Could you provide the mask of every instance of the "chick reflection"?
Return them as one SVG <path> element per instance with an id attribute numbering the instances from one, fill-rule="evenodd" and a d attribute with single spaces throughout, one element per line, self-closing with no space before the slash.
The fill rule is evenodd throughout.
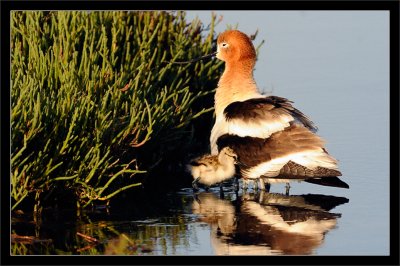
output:
<path id="1" fill-rule="evenodd" d="M 213 193 L 199 193 L 193 203 L 193 213 L 200 215 L 200 221 L 209 223 L 211 227 L 211 239 L 216 255 L 268 255 L 279 254 L 302 255 L 312 254 L 314 250 L 322 244 L 326 233 L 336 227 L 340 214 L 330 213 L 329 211 L 338 205 L 349 202 L 347 198 L 313 194 L 292 196 L 274 193 L 267 193 L 261 191 L 257 194 L 251 194 L 247 193 L 239 196 L 233 201 L 221 199 Z"/>
<path id="2" fill-rule="evenodd" d="M 210 224 L 213 232 L 215 231 L 219 235 L 229 236 L 235 231 L 236 225 L 236 215 L 235 208 L 231 202 L 231 201 L 218 198 L 217 196 L 210 192 L 204 192 L 197 195 L 196 199 L 193 203 L 192 208 L 194 214 L 200 214 L 201 216 L 199 220 Z"/>

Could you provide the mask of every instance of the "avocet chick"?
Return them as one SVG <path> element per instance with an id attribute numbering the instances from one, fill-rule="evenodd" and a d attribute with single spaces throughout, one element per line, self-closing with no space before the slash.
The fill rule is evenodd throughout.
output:
<path id="1" fill-rule="evenodd" d="M 227 180 L 231 178 L 235 175 L 235 165 L 237 161 L 237 156 L 235 152 L 229 147 L 224 147 L 219 153 L 218 155 L 213 155 L 207 154 L 192 160 L 187 166 L 188 169 L 193 177 L 194 180 L 192 184 L 194 190 L 198 190 L 197 184 L 199 183 L 209 187 Z"/>

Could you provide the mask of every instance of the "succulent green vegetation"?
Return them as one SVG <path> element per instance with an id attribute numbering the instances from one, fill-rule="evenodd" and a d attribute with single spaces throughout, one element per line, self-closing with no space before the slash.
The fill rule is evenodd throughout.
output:
<path id="1" fill-rule="evenodd" d="M 29 11 L 13 11 L 11 17 L 11 193 L 13 211 L 25 205 L 28 209 L 37 208 L 57 195 L 64 193 L 80 207 L 85 207 L 97 201 L 106 201 L 123 191 L 140 185 L 153 169 L 172 156 L 178 154 L 200 134 L 196 133 L 196 120 L 202 129 L 212 123 L 213 92 L 223 68 L 222 61 L 209 60 L 185 65 L 173 65 L 165 61 L 185 61 L 215 51 L 216 36 L 214 31 L 215 17 L 207 28 L 199 21 L 185 21 L 185 12 L 99 12 L 65 11 L 51 12 Z M 206 115 L 210 117 L 205 120 L 200 120 Z M 203 136 L 208 139 L 209 132 Z"/>

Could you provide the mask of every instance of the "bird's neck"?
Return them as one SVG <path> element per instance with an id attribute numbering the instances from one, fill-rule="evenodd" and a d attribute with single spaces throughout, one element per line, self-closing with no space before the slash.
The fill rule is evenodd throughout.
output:
<path id="1" fill-rule="evenodd" d="M 215 95 L 215 110 L 217 118 L 222 115 L 224 109 L 231 103 L 237 101 L 243 101 L 260 95 L 257 88 L 256 83 L 253 76 L 253 71 L 254 63 L 250 62 L 236 62 L 234 63 L 226 63 L 224 72 L 221 77 L 219 81 L 217 89 Z"/>

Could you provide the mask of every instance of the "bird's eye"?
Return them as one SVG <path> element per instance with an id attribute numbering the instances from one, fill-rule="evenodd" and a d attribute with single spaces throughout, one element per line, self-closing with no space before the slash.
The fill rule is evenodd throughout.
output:
<path id="1" fill-rule="evenodd" d="M 224 42 L 224 43 L 221 44 L 223 48 L 227 48 L 228 46 L 228 44 Z"/>

